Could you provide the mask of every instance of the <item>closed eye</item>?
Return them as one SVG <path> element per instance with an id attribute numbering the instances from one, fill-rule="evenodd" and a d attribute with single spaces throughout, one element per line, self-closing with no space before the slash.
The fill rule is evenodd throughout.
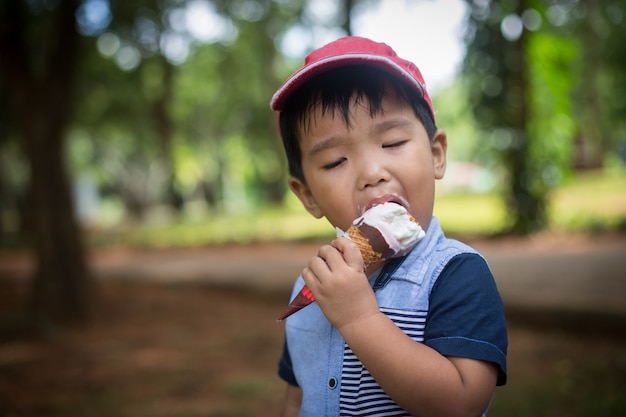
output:
<path id="1" fill-rule="evenodd" d="M 405 140 L 400 140 L 402 141 L 397 141 L 389 143 L 383 144 L 383 149 L 388 148 L 394 148 L 399 147 L 407 143 L 409 141 Z"/>
<path id="2" fill-rule="evenodd" d="M 324 170 L 330 170 L 335 168 L 339 166 L 344 162 L 346 161 L 346 158 L 342 158 L 340 159 L 325 165 L 323 167 Z"/>

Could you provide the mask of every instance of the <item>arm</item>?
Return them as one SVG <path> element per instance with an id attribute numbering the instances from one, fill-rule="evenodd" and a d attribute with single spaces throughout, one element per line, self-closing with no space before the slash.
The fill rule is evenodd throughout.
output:
<path id="1" fill-rule="evenodd" d="M 298 387 L 294 386 L 288 383 L 287 386 L 284 409 L 280 417 L 297 417 L 300 410 L 301 403 L 302 399 L 302 390 Z"/>
<path id="2" fill-rule="evenodd" d="M 480 415 L 486 408 L 496 386 L 497 370 L 493 364 L 476 360 L 453 357 L 445 357 L 426 345 L 413 341 L 381 312 L 361 320 L 347 324 L 339 330 L 350 347 L 380 385 L 398 404 L 415 416 L 424 415 L 452 416 L 459 415 Z"/>
<path id="3" fill-rule="evenodd" d="M 303 273 L 303 277 L 313 292 L 326 317 L 340 332 L 350 347 L 380 385 L 398 404 L 415 415 L 480 415 L 487 406 L 496 383 L 497 369 L 491 363 L 475 360 L 444 356 L 426 345 L 414 342 L 397 327 L 389 318 L 379 311 L 375 297 L 362 270 L 362 259 L 355 245 L 346 239 L 338 239 L 329 246 L 321 247 L 319 257 L 313 258 Z"/>

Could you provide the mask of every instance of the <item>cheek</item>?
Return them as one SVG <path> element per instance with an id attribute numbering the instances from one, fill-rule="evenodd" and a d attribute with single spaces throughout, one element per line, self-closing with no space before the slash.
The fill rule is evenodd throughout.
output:
<path id="1" fill-rule="evenodd" d="M 334 226 L 339 227 L 345 230 L 358 215 L 357 209 L 352 197 L 351 188 L 346 185 L 338 181 L 325 184 L 325 187 L 317 187 L 312 189 L 317 203 L 324 217 Z"/>
<path id="2" fill-rule="evenodd" d="M 323 187 L 317 188 L 313 191 L 317 201 L 320 206 L 325 212 L 325 214 L 332 213 L 334 214 L 344 206 L 348 205 L 347 190 L 340 183 L 327 184 Z"/>
<path id="3" fill-rule="evenodd" d="M 404 177 L 403 187 L 407 193 L 407 197 L 411 206 L 411 212 L 418 220 L 422 224 L 428 224 L 432 215 L 433 209 L 435 189 L 435 182 L 432 167 L 417 169 L 414 164 L 413 169 Z"/>
<path id="4" fill-rule="evenodd" d="M 408 159 L 394 165 L 393 168 L 396 178 L 400 178 L 406 188 L 417 190 L 418 193 L 422 193 L 424 187 L 428 187 L 430 182 L 434 182 L 434 172 L 432 164 L 432 160 L 418 156 Z"/>

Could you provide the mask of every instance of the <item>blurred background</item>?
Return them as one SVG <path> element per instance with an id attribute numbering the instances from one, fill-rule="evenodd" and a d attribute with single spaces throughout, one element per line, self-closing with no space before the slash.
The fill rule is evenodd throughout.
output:
<path id="1" fill-rule="evenodd" d="M 478 245 L 509 269 L 506 260 L 535 264 L 534 258 L 497 258 L 499 248 L 538 256 L 552 252 L 577 258 L 623 252 L 626 220 L 626 3 L 616 0 L 132 0 L 10 0 L 0 4 L 0 417 L 36 415 L 185 415 L 276 415 L 283 391 L 274 371 L 283 330 L 271 320 L 284 304 L 292 280 L 315 248 L 335 233 L 326 222 L 312 219 L 288 191 L 286 162 L 268 99 L 311 50 L 348 33 L 385 42 L 421 68 L 436 108 L 438 126 L 448 131 L 449 163 L 446 178 L 438 184 L 435 212 L 448 234 Z M 582 327 L 511 312 L 521 323 L 511 329 L 513 357 L 522 381 L 504 389 L 492 415 L 528 415 L 621 416 L 625 414 L 626 362 L 622 310 L 611 310 L 607 320 Z M 216 280 L 218 263 L 224 271 L 250 264 L 240 275 L 262 275 L 260 265 L 276 268 L 287 257 L 294 263 L 267 280 Z M 612 277 L 605 291 L 623 297 L 624 266 L 602 258 L 599 265 L 619 265 L 598 275 Z M 184 260 L 216 259 L 191 278 Z M 604 360 L 581 368 L 577 365 L 591 354 Z M 140 269 L 169 259 L 168 268 Z M 242 362 L 234 371 L 217 365 Z M 547 329 L 536 327 L 543 321 L 555 324 Z M 263 316 L 264 326 L 249 319 Z M 535 280 L 542 270 L 527 272 Z"/>

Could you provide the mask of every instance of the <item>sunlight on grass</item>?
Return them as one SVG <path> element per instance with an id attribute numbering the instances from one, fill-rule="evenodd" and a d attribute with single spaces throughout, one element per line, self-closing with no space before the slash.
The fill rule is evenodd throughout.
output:
<path id="1" fill-rule="evenodd" d="M 506 222 L 506 208 L 501 198 L 495 194 L 444 194 L 436 198 L 434 210 L 434 214 L 439 220 L 444 231 L 448 234 L 464 234 L 477 235 L 492 234 L 502 230 L 505 226 Z"/>
<path id="2" fill-rule="evenodd" d="M 330 239 L 334 234 L 334 230 L 326 220 L 318 220 L 314 218 L 303 209 L 267 209 L 260 209 L 256 212 L 225 213 L 191 221 L 183 219 L 158 225 L 139 225 L 127 227 L 122 231 L 111 233 L 106 237 L 99 239 L 101 244 L 105 244 L 113 242 L 130 244 L 134 246 L 169 247 L 202 246 L 229 243 L 243 243 L 286 240 L 315 239 Z"/>
<path id="3" fill-rule="evenodd" d="M 590 172 L 578 175 L 566 184 L 554 192 L 551 198 L 550 222 L 553 227 L 560 230 L 585 230 L 596 231 L 622 229 L 626 226 L 626 170 L 620 169 L 606 173 L 598 172 Z"/>
<path id="4" fill-rule="evenodd" d="M 334 236 L 335 231 L 326 220 L 313 218 L 294 197 L 289 197 L 284 208 L 261 208 L 247 212 L 210 212 L 205 209 L 176 218 L 170 217 L 156 221 L 152 221 L 100 231 L 90 236 L 92 245 L 112 245 L 117 244 L 154 247 L 178 247 L 211 245 L 229 243 L 240 243 L 321 239 L 326 240 Z M 561 231 L 593 231 L 624 230 L 626 226 L 626 173 L 624 169 L 607 172 L 592 172 L 576 175 L 569 182 L 553 192 L 550 197 L 549 212 L 550 229 Z M 504 231 L 509 220 L 503 199 L 497 194 L 444 193 L 436 196 L 434 213 L 439 219 L 446 233 L 450 235 L 490 235 Z"/>
<path id="5" fill-rule="evenodd" d="M 565 184 L 552 192 L 549 198 L 548 217 L 549 229 L 566 232 L 586 231 L 591 232 L 622 230 L 626 227 L 626 170 L 620 169 L 607 172 L 596 171 L 577 174 Z M 507 209 L 503 199 L 498 194 L 444 194 L 436 198 L 434 213 L 439 218 L 443 228 L 450 234 L 487 235 L 503 231 L 508 223 Z"/>

